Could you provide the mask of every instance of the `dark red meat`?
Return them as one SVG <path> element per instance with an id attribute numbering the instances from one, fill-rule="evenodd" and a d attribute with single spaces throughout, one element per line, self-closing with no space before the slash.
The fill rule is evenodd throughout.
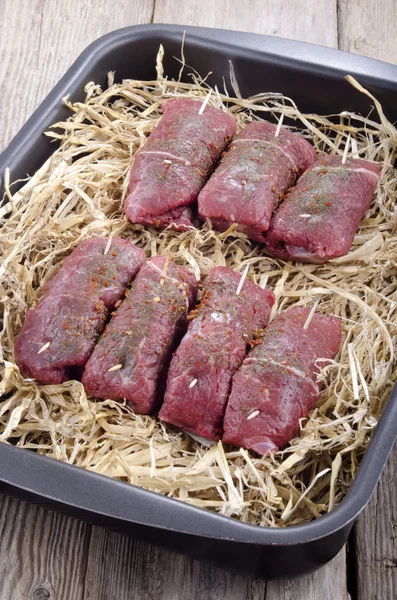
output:
<path id="1" fill-rule="evenodd" d="M 125 398 L 135 411 L 144 414 L 152 412 L 163 396 L 166 371 L 173 351 L 186 330 L 188 309 L 195 303 L 197 292 L 197 283 L 191 272 L 160 255 L 149 260 L 141 269 L 130 291 L 104 332 L 85 368 L 82 381 L 87 393 L 100 398 L 120 399 Z M 116 365 L 123 365 L 119 370 L 108 371 Z"/>
<path id="2" fill-rule="evenodd" d="M 233 223 L 239 223 L 238 230 L 244 232 L 254 240 L 260 242 L 264 241 L 263 232 L 268 229 L 273 209 L 301 173 L 315 161 L 316 155 L 313 147 L 303 138 L 282 127 L 278 137 L 275 137 L 277 126 L 263 121 L 252 123 L 245 127 L 233 142 L 215 172 L 200 193 L 198 198 L 199 214 L 203 217 L 209 217 L 215 229 L 225 230 Z"/>
<path id="3" fill-rule="evenodd" d="M 156 219 L 155 226 L 160 229 L 164 229 L 169 226 L 178 231 L 185 231 L 192 227 L 193 221 L 193 212 L 191 206 L 181 206 L 183 207 L 178 207 L 160 215 Z"/>
<path id="4" fill-rule="evenodd" d="M 259 344 L 248 354 L 240 368 L 234 375 L 231 392 L 225 413 L 223 442 L 251 449 L 259 454 L 275 451 L 285 445 L 299 431 L 299 419 L 306 417 L 318 398 L 320 389 L 316 379 L 318 371 L 315 361 L 320 358 L 333 359 L 338 352 L 341 341 L 340 319 L 315 313 L 308 327 L 303 329 L 311 310 L 303 308 L 297 308 L 286 311 L 276 318 L 272 322 L 265 330 Z"/>
<path id="5" fill-rule="evenodd" d="M 345 254 L 350 250 L 356 231 L 371 201 L 374 190 L 380 178 L 379 169 L 373 164 L 363 160 L 349 159 L 343 165 L 340 157 L 327 156 L 320 159 L 307 171 L 303 175 L 276 212 L 266 234 L 266 247 L 270 254 L 286 260 L 290 259 L 313 263 L 322 263 L 328 260 Z"/>
<path id="6" fill-rule="evenodd" d="M 235 132 L 235 121 L 231 116 L 219 109 L 207 106 L 202 114 L 198 114 L 203 102 L 189 99 L 170 99 L 163 104 L 163 116 L 157 127 L 151 134 L 142 150 L 137 153 L 130 175 L 129 193 L 125 203 L 124 212 L 131 222 L 163 228 L 171 224 L 177 229 L 183 230 L 192 225 L 190 211 L 187 207 L 194 203 L 200 190 Z"/>
<path id="7" fill-rule="evenodd" d="M 235 295 L 242 276 L 225 267 L 218 267 L 213 269 L 205 280 L 203 296 L 199 308 L 190 315 L 192 319 L 187 332 L 170 364 L 164 403 L 159 414 L 160 418 L 183 429 L 207 438 L 216 440 L 221 437 L 223 416 L 233 374 L 241 363 L 246 353 L 248 343 L 252 338 L 255 330 L 261 328 L 267 323 L 274 296 L 271 291 L 265 291 L 253 283 L 246 280 L 239 295 Z"/>
<path id="8" fill-rule="evenodd" d="M 119 238 L 113 238 L 108 254 L 103 255 L 109 239 L 96 237 L 83 242 L 66 258 L 57 274 L 44 286 L 42 296 L 37 306 L 27 312 L 25 322 L 16 340 L 14 349 L 16 362 L 24 374 L 46 384 L 58 384 L 80 375 L 104 326 L 108 313 L 123 296 L 127 286 L 145 261 L 145 253 L 129 242 Z M 49 348 L 39 352 L 49 342 Z"/>

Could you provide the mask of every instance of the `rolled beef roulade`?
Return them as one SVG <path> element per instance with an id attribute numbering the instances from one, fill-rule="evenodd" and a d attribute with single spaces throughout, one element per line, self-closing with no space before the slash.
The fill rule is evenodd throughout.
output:
<path id="1" fill-rule="evenodd" d="M 16 362 L 24 374 L 46 384 L 59 384 L 70 379 L 78 378 L 104 328 L 109 313 L 124 296 L 127 286 L 135 276 L 146 259 L 145 253 L 130 242 L 120 238 L 113 238 L 109 247 L 109 239 L 102 237 L 97 237 L 81 242 L 64 261 L 61 267 L 54 277 L 45 284 L 41 298 L 37 306 L 27 312 L 24 324 L 16 340 L 14 349 Z"/>
<path id="2" fill-rule="evenodd" d="M 319 369 L 315 361 L 320 358 L 333 359 L 338 352 L 341 342 L 341 326 L 338 318 L 315 313 L 307 325 L 311 309 L 295 308 L 283 312 L 269 324 L 234 376 L 230 395 L 225 413 L 223 442 L 253 450 L 259 454 L 275 451 L 289 442 L 299 430 L 299 420 L 307 416 L 318 398 L 320 387 L 316 380 Z"/>
<path id="3" fill-rule="evenodd" d="M 380 173 L 377 166 L 367 161 L 349 158 L 343 165 L 341 158 L 336 156 L 325 156 L 314 163 L 312 167 L 305 172 L 276 211 L 265 237 L 266 248 L 271 255 L 286 260 L 293 260 L 312 263 L 322 263 L 345 254 L 349 251 L 361 220 L 370 205 L 373 193 L 380 179 Z"/>
<path id="4" fill-rule="evenodd" d="M 162 228 L 172 225 L 174 229 L 183 230 L 192 225 L 191 219 L 192 215 L 191 206 L 196 200 L 197 196 L 235 132 L 236 124 L 234 119 L 228 114 L 219 109 L 207 106 L 202 110 L 203 102 L 184 98 L 167 100 L 163 105 L 163 116 L 143 147 L 136 155 L 131 169 L 128 195 L 125 202 L 124 211 L 128 219 L 132 222 Z"/>
<path id="5" fill-rule="evenodd" d="M 264 242 L 263 232 L 268 229 L 273 210 L 279 203 L 300 174 L 316 160 L 315 149 L 304 138 L 282 127 L 277 137 L 277 126 L 262 120 L 248 124 L 233 141 L 216 170 L 198 196 L 199 213 L 203 218 L 209 217 L 215 229 L 223 231 L 234 223 L 238 223 L 238 230 L 246 233 L 249 237 L 258 242 Z"/>
<path id="6" fill-rule="evenodd" d="M 106 328 L 85 368 L 82 381 L 87 393 L 100 398 L 120 399 L 125 398 L 130 406 L 138 413 L 149 414 L 157 407 L 163 396 L 167 369 L 173 352 L 187 328 L 187 313 L 194 304 L 197 296 L 197 283 L 191 272 L 163 256 L 156 256 L 146 263 L 141 269 L 131 289 Z"/>
<path id="7" fill-rule="evenodd" d="M 160 418 L 187 431 L 209 439 L 217 440 L 221 438 L 223 417 L 233 374 L 242 362 L 255 331 L 261 328 L 267 323 L 274 300 L 272 291 L 266 291 L 252 282 L 246 280 L 239 291 L 241 275 L 224 266 L 212 269 L 204 282 L 203 295 L 198 309 L 189 315 L 191 320 L 186 334 L 172 359 L 168 375 L 164 402 L 159 414 Z"/>

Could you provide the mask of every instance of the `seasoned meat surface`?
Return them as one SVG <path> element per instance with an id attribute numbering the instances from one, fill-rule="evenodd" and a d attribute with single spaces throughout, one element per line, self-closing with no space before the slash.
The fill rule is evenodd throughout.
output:
<path id="1" fill-rule="evenodd" d="M 222 152 L 233 137 L 236 126 L 234 119 L 227 113 L 207 105 L 201 115 L 199 111 L 203 105 L 202 101 L 181 98 L 167 100 L 163 105 L 163 116 L 143 147 L 136 155 L 130 176 L 129 191 L 124 208 L 125 214 L 131 222 L 163 228 L 172 225 L 176 229 L 183 230 L 192 225 L 190 209 L 186 208 L 195 202 L 198 194 L 220 157 Z"/>
<path id="2" fill-rule="evenodd" d="M 54 277 L 45 284 L 41 299 L 35 308 L 28 310 L 24 324 L 15 342 L 15 356 L 17 364 L 25 375 L 35 378 L 42 383 L 57 384 L 79 376 L 93 349 L 96 342 L 104 327 L 109 312 L 124 295 L 126 288 L 147 258 L 143 251 L 124 239 L 114 238 L 107 254 L 104 254 L 109 239 L 102 237 L 96 237 L 83 242 L 65 259 L 61 267 Z"/>
<path id="3" fill-rule="evenodd" d="M 203 218 L 209 217 L 215 229 L 225 230 L 233 223 L 238 223 L 238 230 L 244 232 L 256 242 L 264 242 L 263 232 L 268 229 L 273 210 L 296 180 L 298 176 L 316 160 L 315 149 L 304 138 L 284 128 L 275 136 L 278 127 L 268 122 L 259 121 L 248 124 L 234 140 L 214 173 L 200 193 L 198 199 L 199 213 Z"/>
<path id="4" fill-rule="evenodd" d="M 267 232 L 265 244 L 270 254 L 283 259 L 314 263 L 322 263 L 347 253 L 350 249 L 359 224 L 370 204 L 373 193 L 380 178 L 379 168 L 365 160 L 349 159 L 343 165 L 339 156 L 325 156 L 315 162 L 313 166 L 305 172 L 275 213 Z"/>
<path id="5" fill-rule="evenodd" d="M 318 398 L 320 388 L 316 380 L 319 369 L 326 363 L 316 362 L 320 358 L 333 359 L 339 350 L 341 339 L 341 326 L 338 318 L 315 313 L 305 329 L 310 312 L 308 308 L 295 308 L 283 312 L 271 322 L 260 337 L 259 342 L 247 356 L 233 378 L 232 388 L 225 413 L 223 442 L 244 447 L 262 454 L 282 448 L 299 431 L 299 419 L 306 417 Z"/>
<path id="6" fill-rule="evenodd" d="M 168 376 L 164 403 L 159 413 L 161 419 L 203 437 L 216 440 L 221 438 L 223 416 L 230 389 L 232 376 L 241 363 L 246 353 L 248 345 L 255 332 L 266 324 L 275 298 L 271 291 L 266 291 L 250 281 L 245 281 L 240 293 L 236 295 L 241 275 L 225 267 L 217 267 L 211 270 L 204 283 L 203 297 L 198 308 L 190 314 L 189 328 L 171 362 Z"/>
<path id="7" fill-rule="evenodd" d="M 82 381 L 87 393 L 100 398 L 118 399 L 125 398 L 130 406 L 137 412 L 144 414 L 152 413 L 162 398 L 166 373 L 172 353 L 186 330 L 188 310 L 195 304 L 197 293 L 197 283 L 191 272 L 163 256 L 156 256 L 146 263 L 140 271 L 130 291 L 105 330 L 85 368 Z"/>

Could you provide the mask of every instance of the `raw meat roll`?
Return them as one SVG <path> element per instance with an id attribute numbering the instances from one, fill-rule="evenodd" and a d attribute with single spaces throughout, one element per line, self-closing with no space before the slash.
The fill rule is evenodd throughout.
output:
<path id="1" fill-rule="evenodd" d="M 282 127 L 278 136 L 274 136 L 278 127 L 270 123 L 259 121 L 248 124 L 233 141 L 218 167 L 198 196 L 199 214 L 203 217 L 209 217 L 215 229 L 225 230 L 233 223 L 238 223 L 238 230 L 244 232 L 255 241 L 264 242 L 263 234 L 268 228 L 273 211 L 289 188 L 294 184 L 298 176 L 316 160 L 315 149 L 303 138 Z"/>
<path id="2" fill-rule="evenodd" d="M 323 263 L 333 258 L 346 254 L 350 249 L 359 224 L 370 204 L 373 193 L 380 178 L 379 169 L 373 164 L 363 160 L 349 159 L 343 165 L 340 156 L 327 156 L 316 161 L 312 167 L 304 173 L 276 212 L 267 231 L 265 244 L 270 254 L 280 258 L 312 263 Z"/>
<path id="3" fill-rule="evenodd" d="M 209 274 L 204 283 L 204 290 L 201 302 L 197 310 L 190 314 L 191 321 L 187 332 L 170 364 L 164 403 L 159 413 L 160 418 L 185 430 L 207 438 L 216 440 L 221 438 L 224 411 L 230 390 L 232 376 L 241 363 L 247 351 L 248 344 L 256 330 L 261 328 L 267 323 L 274 300 L 273 292 L 264 290 L 252 282 L 245 281 L 239 295 L 237 293 L 241 275 L 225 267 L 215 267 Z"/>
<path id="4" fill-rule="evenodd" d="M 44 287 L 42 296 L 37 306 L 27 312 L 25 322 L 15 342 L 15 359 L 22 372 L 26 375 L 46 384 L 57 384 L 80 376 L 82 370 L 90 355 L 99 336 L 103 330 L 109 312 L 124 295 L 126 288 L 147 258 L 143 251 L 124 239 L 114 238 L 106 255 L 104 253 L 109 239 L 102 237 L 96 237 L 83 242 L 64 261 L 59 271 Z"/>
<path id="5" fill-rule="evenodd" d="M 192 215 L 190 206 L 196 201 L 199 192 L 235 132 L 236 125 L 234 119 L 222 110 L 207 106 L 201 114 L 202 101 L 187 99 L 170 99 L 163 104 L 163 116 L 156 129 L 152 132 L 143 148 L 137 153 L 130 175 L 129 191 L 124 208 L 125 213 L 130 222 L 164 228 L 171 224 L 176 229 L 183 230 L 192 225 L 191 220 Z"/>
<path id="6" fill-rule="evenodd" d="M 125 398 L 130 406 L 137 412 L 147 414 L 153 411 L 162 398 L 166 374 L 172 352 L 186 331 L 188 310 L 195 304 L 197 293 L 197 283 L 191 272 L 163 256 L 156 256 L 146 263 L 140 271 L 130 291 L 115 315 L 110 321 L 85 368 L 82 381 L 87 393 L 100 398 L 120 399 Z"/>
<path id="7" fill-rule="evenodd" d="M 338 351 L 341 343 L 341 330 L 339 318 L 315 314 L 305 329 L 311 309 L 298 308 L 288 310 L 276 317 L 264 331 L 259 342 L 245 359 L 233 379 L 232 388 L 225 413 L 223 441 L 230 444 L 241 446 L 262 454 L 282 448 L 299 430 L 299 419 L 306 417 L 318 398 L 320 389 L 316 379 L 319 369 L 315 361 L 320 358 L 333 359 Z"/>

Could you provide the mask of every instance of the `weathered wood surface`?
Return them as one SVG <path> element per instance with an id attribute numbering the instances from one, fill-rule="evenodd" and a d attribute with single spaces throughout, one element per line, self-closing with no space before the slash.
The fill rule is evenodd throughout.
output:
<path id="1" fill-rule="evenodd" d="M 316 573 L 295 581 L 267 582 L 232 573 L 207 563 L 197 561 L 98 527 L 92 527 L 78 520 L 2 495 L 0 499 L 0 600 L 224 600 L 348 600 L 345 577 L 345 555 L 342 551 L 333 561 Z"/>
<path id="2" fill-rule="evenodd" d="M 230 29 L 277 36 L 336 47 L 338 42 L 337 29 L 337 4 L 332 0 L 282 0 L 246 0 L 242 1 L 234 0 L 204 0 L 194 1 L 156 0 L 154 12 L 154 22 L 161 23 L 172 23 Z"/>
<path id="3" fill-rule="evenodd" d="M 0 600 L 79 600 L 83 597 L 90 539 L 90 526 L 82 522 L 16 499 L 0 495 Z"/>
<path id="4" fill-rule="evenodd" d="M 397 63 L 397 9 L 394 0 L 375 2 L 368 0 L 283 0 L 216 0 L 122 0 L 118 2 L 101 0 L 80 0 L 72 3 L 68 0 L 3 0 L 0 27 L 0 79 L 2 83 L 2 100 L 0 104 L 2 131 L 0 150 L 4 147 L 81 51 L 94 39 L 116 28 L 151 21 L 229 28 L 282 36 L 341 48 Z M 0 600 L 133 600 L 137 599 L 176 600 L 238 600 L 347 600 L 346 557 L 344 549 L 331 563 L 315 574 L 297 581 L 279 582 L 256 581 L 125 537 L 5 496 L 0 496 Z M 351 600 L 391 600 L 397 597 L 396 501 L 397 483 L 396 477 L 397 453 L 396 448 L 374 498 L 358 522 L 352 544 L 356 558 L 357 592 Z"/>
<path id="5" fill-rule="evenodd" d="M 397 448 L 395 448 L 389 460 L 373 498 L 358 520 L 355 529 L 353 539 L 355 551 L 357 594 L 358 600 L 393 600 L 397 598 L 397 487 L 396 477 L 397 457 Z"/>
<path id="6" fill-rule="evenodd" d="M 151 21 L 155 0 L 80 0 L 73 2 L 66 0 L 1 0 L 0 43 L 0 76 L 1 88 L 0 119 L 2 134 L 0 142 L 0 152 L 6 147 L 9 142 L 78 56 L 92 41 L 113 30 L 129 25 L 147 23 Z"/>
<path id="7" fill-rule="evenodd" d="M 338 40 L 340 49 L 396 64 L 397 60 L 397 2 L 393 0 L 382 0 L 378 1 L 364 0 L 338 0 Z"/>
<path id="8" fill-rule="evenodd" d="M 125 536 L 94 527 L 92 533 L 84 600 L 111 600 L 115 599 L 136 600 L 301 600 L 348 600 L 345 577 L 345 555 L 342 551 L 332 562 L 316 573 L 296 581 L 267 582 L 232 573 L 215 566 L 172 553 L 166 550 L 128 539 Z"/>
<path id="9" fill-rule="evenodd" d="M 355 555 L 356 593 L 357 600 L 393 600 L 397 598 L 397 481 L 396 473 L 397 467 L 397 446 L 395 446 L 372 500 L 358 519 L 351 545 Z M 338 44 L 340 49 L 397 64 L 397 2 L 393 0 L 382 0 L 376 3 L 369 0 L 338 0 Z"/>

